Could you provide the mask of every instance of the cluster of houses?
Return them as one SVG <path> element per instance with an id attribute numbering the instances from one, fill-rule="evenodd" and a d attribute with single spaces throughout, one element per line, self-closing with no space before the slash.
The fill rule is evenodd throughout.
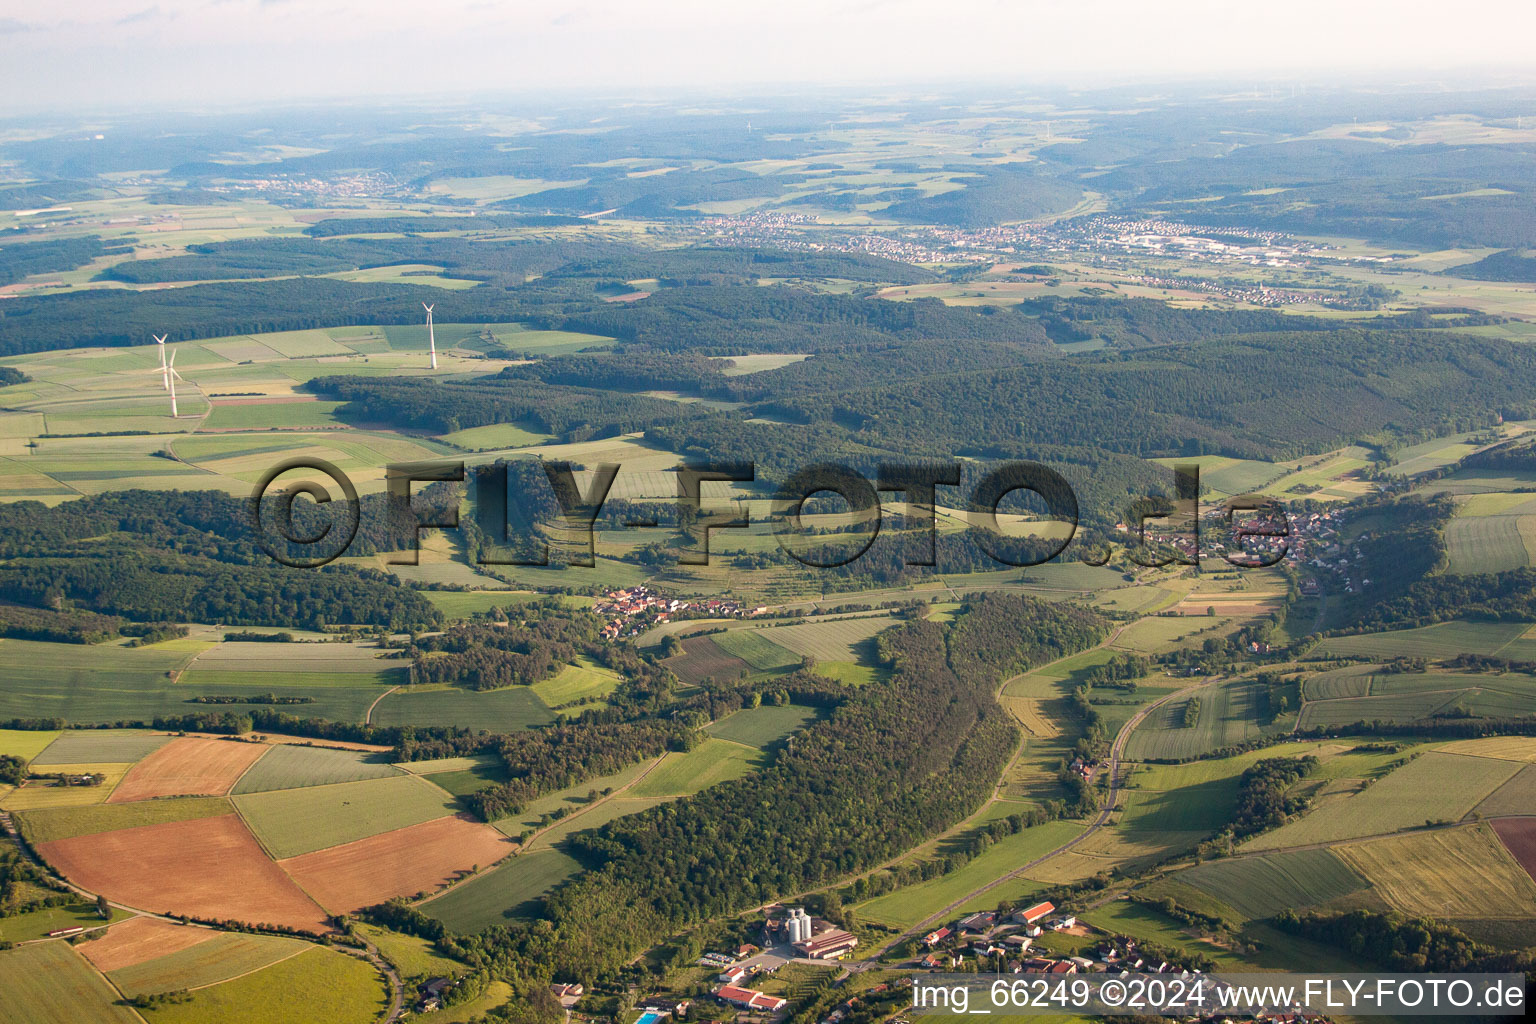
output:
<path id="1" fill-rule="evenodd" d="M 1273 562 L 1282 557 L 1293 564 L 1328 571 L 1347 571 L 1347 558 L 1339 538 L 1339 530 L 1346 512 L 1342 509 L 1306 513 L 1286 512 L 1288 532 L 1282 536 L 1245 534 L 1240 545 L 1240 552 L 1255 562 Z M 1202 531 L 1202 540 L 1213 534 L 1218 538 L 1226 536 L 1225 514 L 1219 508 L 1207 513 L 1207 522 Z M 1239 548 L 1221 539 L 1212 539 L 1204 544 L 1203 557 L 1221 557 Z M 1253 526 L 1260 529 L 1265 528 L 1262 522 L 1256 521 Z"/>
<path id="2" fill-rule="evenodd" d="M 687 614 L 700 617 L 744 617 L 765 613 L 767 606 L 748 608 L 729 598 L 711 598 L 690 601 L 664 597 L 651 587 L 639 585 L 634 587 L 606 592 L 594 602 L 594 612 L 609 618 L 601 633 L 604 638 L 613 639 L 637 635 L 652 626 L 668 622 Z"/>
<path id="3" fill-rule="evenodd" d="M 1059 915 L 1054 904 L 1048 901 L 1025 908 L 1005 917 L 993 912 L 974 913 L 924 936 L 921 943 L 930 951 L 919 959 L 919 965 L 930 970 L 944 971 L 959 968 L 968 953 L 978 958 L 1004 958 L 1006 971 L 1012 973 L 1070 974 L 1094 969 L 1093 961 L 1078 956 L 1056 959 L 1030 954 L 1035 940 L 1048 930 L 1067 931 L 1078 926 L 1073 915 Z"/>
<path id="4" fill-rule="evenodd" d="M 1158 974 L 1181 971 L 1179 967 L 1159 958 L 1142 956 L 1134 939 L 1121 943 L 1107 939 L 1090 951 L 1092 955 L 1046 956 L 1033 949 L 1034 942 L 1048 931 L 1067 932 L 1079 927 L 1075 916 L 1058 913 L 1055 905 L 1047 900 L 1005 916 L 990 912 L 974 913 L 923 937 L 922 944 L 930 950 L 917 961 L 921 967 L 940 972 L 956 970 L 969 954 L 980 960 L 996 959 L 1001 973 L 1061 975 L 1115 971 Z"/>

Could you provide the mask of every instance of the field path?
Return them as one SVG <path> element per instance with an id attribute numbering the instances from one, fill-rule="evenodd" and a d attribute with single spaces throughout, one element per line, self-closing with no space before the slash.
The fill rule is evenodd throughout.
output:
<path id="1" fill-rule="evenodd" d="M 383 699 L 401 688 L 398 684 L 378 696 L 366 711 L 363 725 L 371 725 L 371 717 L 378 705 Z"/>

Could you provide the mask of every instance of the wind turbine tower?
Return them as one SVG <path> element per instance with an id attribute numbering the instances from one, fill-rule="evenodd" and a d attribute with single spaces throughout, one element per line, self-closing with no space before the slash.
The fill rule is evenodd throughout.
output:
<path id="1" fill-rule="evenodd" d="M 170 394 L 172 419 L 179 418 L 174 382 L 183 379 L 178 372 L 174 370 L 174 362 L 176 353 L 172 351 L 169 361 L 166 366 L 166 384 Z"/>
<path id="2" fill-rule="evenodd" d="M 167 362 L 165 345 L 169 335 L 164 336 L 154 336 L 157 343 L 159 354 L 159 359 L 162 378 L 163 389 L 169 391 L 171 387 L 169 369 Z"/>
<path id="3" fill-rule="evenodd" d="M 422 303 L 427 315 L 427 323 L 429 334 L 429 345 L 431 369 L 435 370 L 438 366 L 435 348 L 435 338 L 433 322 L 433 310 L 435 305 L 429 305 Z"/>

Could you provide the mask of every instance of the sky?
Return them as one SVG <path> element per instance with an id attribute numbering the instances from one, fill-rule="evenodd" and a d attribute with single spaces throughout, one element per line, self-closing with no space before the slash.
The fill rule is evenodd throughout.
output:
<path id="1" fill-rule="evenodd" d="M 662 0 L 436 0 L 427 3 L 385 0 L 0 0 L 0 111 L 109 109 L 124 106 L 196 108 L 273 101 L 586 90 L 629 92 L 995 80 L 1088 87 L 1131 81 L 1200 78 L 1337 80 L 1374 72 L 1402 73 L 1423 80 L 1464 71 L 1535 73 L 1536 3 L 1526 0 L 1300 0 L 1263 4 L 1231 0 Z"/>

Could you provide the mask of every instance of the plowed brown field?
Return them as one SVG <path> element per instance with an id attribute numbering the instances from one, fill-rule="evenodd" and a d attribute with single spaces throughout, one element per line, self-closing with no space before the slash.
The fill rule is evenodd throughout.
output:
<path id="1" fill-rule="evenodd" d="M 197 917 L 275 924 L 316 932 L 329 930 L 327 917 L 262 850 L 237 814 L 165 823 L 42 843 L 38 852 L 64 876 L 89 891 L 104 894 L 116 902 L 154 912 L 185 914 Z"/>
<path id="2" fill-rule="evenodd" d="M 345 913 L 393 898 L 434 890 L 453 880 L 459 872 L 478 866 L 483 870 L 516 850 L 515 844 L 493 828 L 463 816 L 441 818 L 278 862 L 306 892 L 333 914 Z"/>
<path id="3" fill-rule="evenodd" d="M 246 770 L 271 748 L 261 744 L 235 741 L 184 737 L 175 739 L 148 755 L 131 769 L 109 797 L 108 803 L 120 803 L 169 796 L 225 796 Z"/>

